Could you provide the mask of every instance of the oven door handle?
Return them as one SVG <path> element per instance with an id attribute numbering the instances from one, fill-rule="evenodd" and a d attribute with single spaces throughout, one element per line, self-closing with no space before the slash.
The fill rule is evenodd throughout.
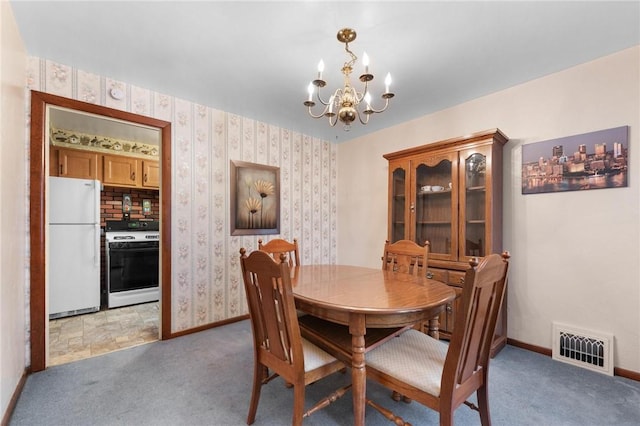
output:
<path id="1" fill-rule="evenodd" d="M 94 264 L 96 267 L 100 267 L 100 239 L 101 237 L 100 226 L 99 222 L 94 225 L 94 237 L 95 241 L 94 246 Z"/>
<path id="2" fill-rule="evenodd" d="M 131 253 L 156 252 L 159 250 L 158 246 L 137 247 L 133 247 L 129 246 L 131 247 L 117 248 L 109 248 L 110 255 L 125 253 Z"/>

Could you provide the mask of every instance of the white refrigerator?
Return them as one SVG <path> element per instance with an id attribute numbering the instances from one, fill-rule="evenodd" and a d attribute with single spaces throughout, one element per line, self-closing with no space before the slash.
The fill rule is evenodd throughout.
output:
<path id="1" fill-rule="evenodd" d="M 100 201 L 101 181 L 58 177 L 50 177 L 48 205 L 49 216 L 48 253 L 49 315 L 51 319 L 97 311 L 100 309 L 100 257 Z"/>

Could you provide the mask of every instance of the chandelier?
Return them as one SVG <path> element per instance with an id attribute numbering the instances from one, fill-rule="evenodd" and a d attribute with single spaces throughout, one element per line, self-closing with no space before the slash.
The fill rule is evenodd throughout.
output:
<path id="1" fill-rule="evenodd" d="M 368 85 L 375 77 L 369 73 L 369 59 L 366 53 L 363 54 L 362 62 L 365 68 L 364 73 L 358 78 L 364 85 L 361 91 L 356 90 L 351 84 L 350 76 L 357 58 L 349 48 L 349 43 L 356 39 L 356 31 L 349 28 L 344 28 L 337 32 L 337 39 L 345 45 L 345 51 L 351 59 L 345 62 L 341 70 L 344 77 L 344 87 L 336 89 L 334 93 L 326 100 L 321 96 L 320 91 L 328 83 L 321 77 L 324 70 L 324 63 L 321 59 L 318 65 L 318 77 L 308 85 L 308 98 L 303 104 L 308 107 L 308 114 L 314 118 L 328 117 L 331 126 L 335 126 L 338 121 L 343 122 L 345 131 L 349 130 L 352 123 L 357 119 L 364 125 L 368 123 L 370 115 L 374 113 L 380 113 L 386 110 L 389 104 L 389 100 L 395 95 L 389 91 L 391 77 L 388 73 L 385 79 L 385 91 L 381 96 L 384 101 L 384 106 L 380 109 L 374 109 L 371 105 L 371 96 Z M 321 110 L 316 114 L 311 110 L 317 103 L 312 99 L 315 91 L 316 97 L 322 106 Z"/>

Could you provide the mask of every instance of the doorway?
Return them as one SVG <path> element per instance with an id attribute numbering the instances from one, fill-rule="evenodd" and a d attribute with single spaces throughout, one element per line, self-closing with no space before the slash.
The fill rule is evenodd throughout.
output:
<path id="1" fill-rule="evenodd" d="M 31 230 L 30 239 L 31 255 L 30 260 L 31 282 L 30 292 L 31 346 L 31 372 L 44 370 L 47 365 L 48 338 L 47 291 L 47 212 L 46 201 L 48 168 L 47 107 L 56 106 L 69 110 L 157 129 L 160 133 L 160 228 L 160 280 L 161 298 L 159 306 L 160 318 L 160 340 L 171 338 L 171 222 L 170 217 L 171 195 L 171 126 L 169 122 L 44 93 L 31 91 L 31 104 L 30 155 L 31 159 L 30 176 L 30 216 Z"/>

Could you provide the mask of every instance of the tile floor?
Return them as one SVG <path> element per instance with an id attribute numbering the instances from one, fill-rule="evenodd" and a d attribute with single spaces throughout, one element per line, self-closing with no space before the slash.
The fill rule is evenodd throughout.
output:
<path id="1" fill-rule="evenodd" d="M 49 323 L 49 357 L 48 366 L 53 366 L 83 359 L 125 348 L 159 340 L 159 302 L 148 303 L 106 310 L 94 313 L 52 320 Z"/>

